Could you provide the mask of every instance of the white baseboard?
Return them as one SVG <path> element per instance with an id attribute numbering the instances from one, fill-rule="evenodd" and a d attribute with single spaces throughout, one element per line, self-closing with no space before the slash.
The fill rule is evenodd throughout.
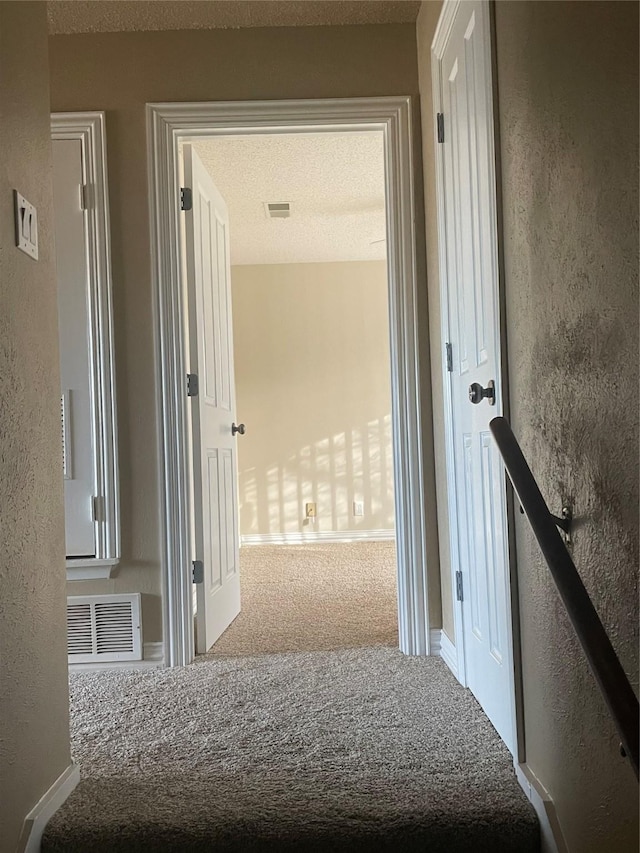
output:
<path id="1" fill-rule="evenodd" d="M 324 543 L 345 543 L 363 541 L 387 541 L 394 540 L 396 536 L 395 530 L 389 530 L 317 531 L 262 534 L 249 534 L 241 536 L 241 546 L 272 544 L 298 544 L 311 543 L 315 544 Z"/>
<path id="2" fill-rule="evenodd" d="M 458 678 L 457 656 L 455 647 L 443 629 L 430 629 L 430 655 L 441 657 L 456 678 Z"/>
<path id="3" fill-rule="evenodd" d="M 541 839 L 540 853 L 568 853 L 568 848 L 561 829 L 553 800 L 542 784 L 527 765 L 514 763 L 514 767 L 517 779 L 536 812 L 539 820 Z"/>
<path id="4" fill-rule="evenodd" d="M 80 780 L 80 770 L 78 765 L 72 763 L 58 778 L 28 814 L 25 818 L 16 853 L 39 853 L 41 844 L 42 835 L 47 824 L 55 812 L 60 808 L 77 785 Z"/>
<path id="5" fill-rule="evenodd" d="M 442 633 L 441 629 L 431 629 L 429 633 L 430 634 L 429 638 L 430 656 L 441 656 L 441 637 Z"/>
<path id="6" fill-rule="evenodd" d="M 143 645 L 143 658 L 144 662 L 156 662 L 162 664 L 163 662 L 164 650 L 164 646 L 163 642 L 145 642 Z"/>
<path id="7" fill-rule="evenodd" d="M 455 677 L 458 679 L 458 662 L 456 648 L 444 630 L 441 630 L 440 649 L 440 655 Z"/>
<path id="8" fill-rule="evenodd" d="M 73 664 L 69 664 L 69 672 L 83 672 L 90 671 L 94 672 L 112 670 L 146 670 L 160 668 L 164 667 L 164 648 L 162 642 L 143 643 L 143 660 L 139 661 L 130 661 L 108 662 L 103 663 L 97 662 L 93 662 Z"/>

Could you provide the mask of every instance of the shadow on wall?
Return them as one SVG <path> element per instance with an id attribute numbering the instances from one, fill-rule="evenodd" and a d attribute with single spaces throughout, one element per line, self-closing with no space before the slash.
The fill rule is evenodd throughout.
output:
<path id="1" fill-rule="evenodd" d="M 239 472 L 241 531 L 244 535 L 273 533 L 363 530 L 393 530 L 395 525 L 391 417 L 389 413 L 301 447 L 281 460 L 275 460 L 261 467 L 243 467 L 241 453 Z M 315 522 L 305 518 L 305 504 L 313 501 L 317 506 L 317 517 Z M 357 500 L 363 502 L 362 515 L 354 516 L 354 504 Z M 250 441 L 250 433 L 242 440 Z"/>

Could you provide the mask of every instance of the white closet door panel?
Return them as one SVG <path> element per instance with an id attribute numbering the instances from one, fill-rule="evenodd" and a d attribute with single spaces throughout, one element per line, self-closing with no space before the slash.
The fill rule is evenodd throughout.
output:
<path id="1" fill-rule="evenodd" d="M 95 556 L 95 528 L 93 516 L 93 498 L 95 493 L 94 446 L 91 408 L 92 404 L 89 349 L 88 277 L 86 250 L 85 216 L 81 206 L 80 190 L 83 180 L 81 141 L 77 140 L 53 140 L 54 207 L 58 301 L 61 381 L 61 416 L 65 501 L 66 551 L 68 557 Z"/>

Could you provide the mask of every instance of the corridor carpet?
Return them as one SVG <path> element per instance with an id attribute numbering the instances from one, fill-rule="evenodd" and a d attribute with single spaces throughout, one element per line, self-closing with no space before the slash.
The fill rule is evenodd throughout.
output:
<path id="1" fill-rule="evenodd" d="M 510 756 L 469 692 L 462 689 L 440 659 L 410 658 L 393 649 L 381 646 L 369 649 L 205 658 L 188 667 L 169 670 L 77 674 L 71 677 L 72 751 L 82 770 L 82 782 L 45 829 L 42 853 L 226 853 L 311 851 L 315 853 L 418 853 L 532 853 L 540 850 L 536 817 L 514 777 Z"/>
<path id="2" fill-rule="evenodd" d="M 395 543 L 391 541 L 371 542 L 246 546 L 241 549 L 240 561 L 242 612 L 210 651 L 214 654 L 253 654 L 296 651 L 319 651 L 379 645 L 398 646 Z"/>

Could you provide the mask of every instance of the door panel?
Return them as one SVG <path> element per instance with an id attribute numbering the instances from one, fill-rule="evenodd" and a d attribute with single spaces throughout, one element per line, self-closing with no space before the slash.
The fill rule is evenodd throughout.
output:
<path id="1" fill-rule="evenodd" d="M 94 446 L 91 381 L 91 362 L 89 352 L 89 280 L 86 256 L 87 247 L 85 214 L 80 203 L 80 189 L 83 182 L 82 142 L 73 139 L 63 140 L 55 139 L 53 144 L 54 216 L 58 297 L 59 342 L 60 346 L 62 440 L 63 444 L 66 552 L 67 557 L 94 557 L 96 552 L 93 501 L 95 493 Z"/>
<path id="2" fill-rule="evenodd" d="M 467 683 L 509 748 L 514 752 L 514 712 L 507 555 L 505 477 L 488 426 L 490 419 L 501 413 L 496 200 L 490 66 L 488 4 L 477 0 L 460 4 L 441 61 L 442 105 L 445 121 L 443 156 L 444 226 L 450 343 L 452 347 L 453 371 L 449 374 L 451 385 L 454 470 L 450 472 L 455 488 L 458 521 L 457 544 L 463 583 L 462 613 Z M 469 401 L 469 386 L 476 381 L 486 388 L 491 379 L 496 383 L 496 406 L 484 399 L 477 405 Z"/>
<path id="3" fill-rule="evenodd" d="M 240 612 L 240 606 L 236 439 L 232 434 L 232 425 L 235 415 L 231 314 L 228 215 L 225 203 L 191 145 L 184 145 L 185 182 L 193 189 L 193 208 L 185 213 L 185 235 L 189 326 L 190 372 L 199 376 L 200 394 L 191 398 L 195 548 L 195 559 L 203 562 L 203 581 L 197 584 L 196 647 L 198 654 L 207 651 Z"/>

